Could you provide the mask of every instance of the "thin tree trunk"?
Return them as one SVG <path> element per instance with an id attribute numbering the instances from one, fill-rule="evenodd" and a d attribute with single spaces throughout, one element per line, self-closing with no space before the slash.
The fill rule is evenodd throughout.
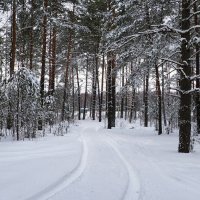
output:
<path id="1" fill-rule="evenodd" d="M 102 119 L 101 112 L 101 99 L 100 86 L 99 78 L 98 67 L 96 70 L 96 75 L 97 85 L 98 95 L 99 109 L 99 121 L 100 123 Z"/>
<path id="2" fill-rule="evenodd" d="M 162 67 L 162 106 L 163 110 L 162 108 L 163 112 L 163 118 L 165 128 L 167 125 L 166 115 L 165 106 L 165 90 L 164 83 L 165 85 L 164 80 L 164 73 L 163 64 Z"/>
<path id="3" fill-rule="evenodd" d="M 49 76 L 49 94 L 52 95 L 54 94 L 55 88 L 55 79 L 56 63 L 56 56 L 57 40 L 57 26 L 54 21 L 52 30 L 51 39 L 51 69 Z M 57 18 L 57 10 L 56 3 L 57 5 L 57 0 L 55 0 L 52 5 L 54 9 L 53 8 L 52 14 L 54 18 Z"/>
<path id="4" fill-rule="evenodd" d="M 96 97 L 97 81 L 97 75 L 96 77 L 97 72 L 98 58 L 96 54 L 95 57 L 95 64 L 96 68 L 97 69 L 93 68 L 93 82 L 92 86 L 93 84 L 92 91 L 92 119 L 95 120 L 96 104 Z"/>
<path id="5" fill-rule="evenodd" d="M 25 23 L 25 19 L 22 19 L 22 29 L 20 34 L 21 38 L 21 44 L 22 42 L 21 46 L 20 51 L 21 49 L 20 56 L 21 62 L 21 66 L 24 67 L 25 65 L 26 56 L 25 49 L 25 42 L 26 44 L 25 37 L 25 33 L 24 29 L 26 25 Z M 22 12 L 25 13 L 26 11 L 25 4 L 25 0 L 22 0 Z"/>
<path id="6" fill-rule="evenodd" d="M 131 123 L 133 119 L 133 115 L 135 104 L 135 91 L 134 87 L 131 88 L 133 89 L 132 92 L 131 105 L 131 107 L 129 119 L 129 123 Z"/>
<path id="7" fill-rule="evenodd" d="M 144 127 L 148 127 L 149 116 L 148 112 L 149 108 L 148 110 L 149 104 L 149 100 L 148 96 L 149 90 L 149 78 L 150 70 L 148 67 L 147 72 L 147 74 L 145 76 L 145 86 L 144 101 Z M 148 2 L 145 2 L 146 22 L 148 30 L 149 29 L 151 29 L 150 20 L 149 7 Z M 152 38 L 150 42 L 151 44 L 152 42 Z"/>
<path id="8" fill-rule="evenodd" d="M 126 65 L 126 80 L 125 93 L 125 106 L 124 104 L 125 112 L 125 120 L 127 120 L 128 114 L 128 89 L 127 85 L 128 79 L 127 78 L 128 72 L 128 68 Z"/>
<path id="9" fill-rule="evenodd" d="M 81 120 L 81 108 L 80 95 L 80 90 L 79 77 L 78 70 L 78 66 L 76 66 L 76 73 L 77 81 L 77 85 L 78 89 L 77 87 L 78 95 L 78 120 Z"/>
<path id="10" fill-rule="evenodd" d="M 144 90 L 145 88 L 144 95 L 144 127 L 148 127 L 148 119 L 149 121 L 148 117 L 149 119 L 148 114 L 148 94 L 149 90 L 148 92 L 149 88 L 149 70 L 148 68 L 147 74 L 145 76 L 145 86 Z"/>
<path id="11" fill-rule="evenodd" d="M 12 37 L 11 51 L 10 64 L 10 78 L 13 75 L 14 71 L 15 64 L 16 54 L 16 26 L 17 28 L 16 21 L 16 0 L 13 0 L 12 11 L 12 29 L 11 27 Z"/>
<path id="12" fill-rule="evenodd" d="M 34 69 L 33 68 L 33 55 L 34 41 L 33 33 L 34 19 L 34 14 L 33 16 L 34 10 L 34 0 L 31 0 L 31 21 L 30 36 L 30 49 L 29 60 L 30 64 L 29 65 L 30 70 Z"/>
<path id="13" fill-rule="evenodd" d="M 136 104 L 137 106 L 136 102 L 136 98 L 137 90 L 135 88 L 135 92 L 134 90 L 135 94 L 134 97 L 135 95 L 134 106 L 134 120 L 137 120 L 137 109 Z"/>
<path id="14" fill-rule="evenodd" d="M 123 93 L 124 89 L 124 66 L 122 66 L 122 88 L 121 101 L 121 107 L 120 118 L 123 118 L 124 112 L 124 97 Z"/>
<path id="15" fill-rule="evenodd" d="M 129 123 L 131 123 L 132 122 L 134 109 L 135 103 L 135 85 L 132 85 L 132 93 L 131 97 L 132 95 L 131 102 L 131 106 L 129 118 Z M 133 74 L 133 64 L 131 61 L 131 74 Z"/>
<path id="16" fill-rule="evenodd" d="M 111 129 L 112 127 L 112 81 L 111 77 L 112 69 L 111 57 L 110 53 L 111 55 L 110 51 L 107 56 L 108 61 L 107 68 L 107 111 L 108 125 L 108 129 Z"/>
<path id="17" fill-rule="evenodd" d="M 51 87 L 52 79 L 52 34 L 51 25 L 50 23 L 49 34 L 49 50 L 48 54 L 50 55 L 48 55 L 49 61 L 49 79 L 48 92 L 49 96 L 51 93 L 51 89 L 52 85 Z"/>
<path id="18" fill-rule="evenodd" d="M 106 83 L 106 88 L 105 103 L 105 115 L 106 119 L 108 115 L 108 79 L 109 75 L 108 72 L 109 74 L 108 69 L 108 64 L 106 64 L 105 69 Z"/>
<path id="19" fill-rule="evenodd" d="M 87 61 L 86 76 L 86 83 L 85 88 L 84 103 L 83 118 L 83 120 L 85 120 L 86 114 L 86 108 L 87 102 L 87 98 L 88 92 L 87 94 L 88 80 L 88 74 L 89 62 L 88 55 L 87 57 Z"/>
<path id="20" fill-rule="evenodd" d="M 56 37 L 57 33 L 55 25 L 54 25 L 52 33 L 52 37 L 51 52 L 51 69 L 49 73 L 49 94 L 52 95 L 54 94 L 55 88 L 55 79 L 56 63 L 56 39 L 57 39 Z"/>
<path id="21" fill-rule="evenodd" d="M 55 89 L 55 82 L 56 66 L 56 55 L 57 39 L 57 30 L 55 25 L 54 25 L 53 29 L 53 33 L 52 48 L 52 82 L 51 87 L 52 85 L 51 89 L 52 93 L 53 96 Z"/>
<path id="22" fill-rule="evenodd" d="M 103 53 L 102 70 L 101 83 L 101 90 L 100 97 L 99 112 L 99 122 L 103 121 L 102 120 L 102 114 L 103 100 L 103 93 L 104 81 L 104 77 L 105 63 L 105 57 Z"/>
<path id="23" fill-rule="evenodd" d="M 13 0 L 12 5 L 12 23 L 11 30 L 12 36 L 11 40 L 12 44 L 11 44 L 10 61 L 10 76 L 11 78 L 14 73 L 15 62 L 16 56 L 16 26 L 17 28 L 16 21 L 16 0 Z M 7 128 L 10 129 L 13 127 L 13 131 L 14 130 L 13 123 L 13 119 L 11 109 L 12 111 L 12 106 L 10 100 L 9 102 L 8 114 L 7 119 Z"/>
<path id="24" fill-rule="evenodd" d="M 72 67 L 71 70 L 71 77 L 72 91 L 72 119 L 74 119 L 75 115 L 75 88 L 74 73 L 74 67 Z"/>
<path id="25" fill-rule="evenodd" d="M 115 120 L 116 116 L 115 118 L 116 108 L 116 88 L 115 90 L 116 86 L 115 88 L 116 81 L 115 66 L 116 65 L 115 62 L 115 55 L 113 55 L 112 62 L 112 108 L 113 106 L 112 113 L 112 127 L 115 127 Z"/>
<path id="26" fill-rule="evenodd" d="M 108 129 L 112 129 L 110 128 L 115 127 L 115 113 L 116 109 L 115 102 L 115 76 L 116 76 L 114 71 L 115 69 L 115 56 L 113 52 L 109 52 L 108 55 L 108 65 L 107 70 L 108 78 L 107 76 L 108 82 L 108 114 Z"/>
<path id="27" fill-rule="evenodd" d="M 48 0 L 44 0 L 44 13 L 42 27 L 43 27 L 42 40 L 42 63 L 41 70 L 40 87 L 41 103 L 42 107 L 43 106 L 44 98 L 44 87 L 45 75 L 46 59 L 46 49 L 47 43 L 46 45 L 47 33 L 47 17 L 46 13 L 48 4 Z"/>
<path id="28" fill-rule="evenodd" d="M 158 69 L 158 65 L 156 64 L 155 63 L 156 78 L 156 83 L 157 93 L 158 109 L 158 135 L 161 135 L 162 133 L 162 98 L 160 84 L 159 73 Z"/>
<path id="29" fill-rule="evenodd" d="M 19 109 L 20 105 L 20 93 L 19 89 L 20 91 L 19 86 L 19 80 L 16 81 L 18 81 L 17 86 L 17 106 L 16 121 L 16 128 L 17 140 L 18 142 L 20 138 L 19 127 L 20 129 L 19 125 L 20 127 L 19 117 L 20 107 Z"/>

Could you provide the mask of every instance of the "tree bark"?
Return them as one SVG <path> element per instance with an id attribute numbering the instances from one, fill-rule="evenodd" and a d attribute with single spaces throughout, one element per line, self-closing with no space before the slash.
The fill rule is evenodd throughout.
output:
<path id="1" fill-rule="evenodd" d="M 52 37 L 51 50 L 51 69 L 49 75 L 49 94 L 52 95 L 54 94 L 55 88 L 55 79 L 56 63 L 56 37 L 57 33 L 55 25 L 54 25 L 52 33 Z"/>
<path id="2" fill-rule="evenodd" d="M 65 75 L 65 80 L 64 89 L 63 100 L 61 114 L 61 120 L 64 121 L 65 119 L 66 103 L 68 104 L 69 103 L 68 100 L 68 93 L 67 95 L 69 88 L 69 80 L 68 82 L 69 74 L 69 67 L 71 62 L 72 50 L 72 31 L 70 31 L 69 36 L 68 43 L 67 47 L 68 45 L 67 58 L 66 62 Z"/>
<path id="3" fill-rule="evenodd" d="M 52 75 L 52 29 L 51 31 L 52 27 L 50 23 L 49 34 L 49 47 L 48 52 L 49 66 L 49 78 L 48 91 L 48 95 L 52 94 L 51 93 L 51 89 Z"/>
<path id="4" fill-rule="evenodd" d="M 95 60 L 94 58 L 95 66 L 93 69 L 93 76 L 92 81 L 93 79 L 92 88 L 92 119 L 95 120 L 96 106 L 96 95 L 97 91 L 96 93 L 97 87 L 97 75 L 98 71 L 97 73 L 98 65 L 97 67 L 98 63 L 98 58 L 96 54 L 95 56 Z"/>
<path id="5" fill-rule="evenodd" d="M 48 4 L 48 0 L 44 0 L 44 13 L 42 27 L 43 27 L 42 40 L 42 59 L 41 64 L 42 62 L 41 70 L 40 87 L 41 104 L 43 107 L 44 99 L 44 89 L 45 75 L 46 59 L 46 49 L 47 43 L 46 45 L 47 33 L 47 17 L 46 13 Z"/>
<path id="6" fill-rule="evenodd" d="M 182 153 L 189 153 L 190 151 L 190 146 L 191 126 L 191 95 L 189 91 L 191 90 L 191 83 L 190 78 L 191 74 L 190 57 L 190 50 L 189 46 L 190 36 L 190 31 L 188 31 L 190 27 L 190 19 L 189 21 L 190 13 L 190 0 L 182 0 L 182 32 L 181 36 L 182 40 L 181 49 L 181 54 L 182 70 L 180 80 L 180 91 L 181 89 L 180 96 L 179 125 L 180 125 L 179 132 L 179 144 L 178 151 Z"/>
<path id="7" fill-rule="evenodd" d="M 101 112 L 101 98 L 100 87 L 100 83 L 99 78 L 98 67 L 96 70 L 96 75 L 97 85 L 98 95 L 99 109 L 99 121 L 100 123 L 102 119 Z"/>
<path id="8" fill-rule="evenodd" d="M 51 62 L 51 68 L 49 76 L 49 94 L 53 96 L 55 89 L 55 81 L 56 61 L 56 57 L 57 41 L 57 26 L 55 22 L 54 21 L 52 25 L 53 27 L 51 33 L 51 47 L 50 45 L 51 49 L 50 48 L 51 52 L 51 58 L 50 56 Z M 57 18 L 58 11 L 57 4 L 57 0 L 54 0 L 52 3 L 52 9 L 51 13 L 54 18 Z"/>
<path id="9" fill-rule="evenodd" d="M 71 70 L 71 77 L 72 91 L 72 118 L 74 121 L 75 113 L 75 86 L 74 75 L 75 77 L 74 71 L 74 67 L 72 67 Z"/>
<path id="10" fill-rule="evenodd" d="M 86 76 L 86 83 L 85 88 L 84 103 L 83 118 L 84 121 L 86 116 L 86 111 L 87 99 L 88 91 L 87 93 L 88 81 L 88 73 L 89 63 L 89 59 L 87 55 L 87 61 Z"/>
<path id="11" fill-rule="evenodd" d="M 78 120 L 81 120 L 81 106 L 80 97 L 81 99 L 80 94 L 80 90 L 79 77 L 78 70 L 78 66 L 76 66 L 76 73 L 77 81 L 77 85 L 78 89 L 77 87 L 78 95 Z"/>
<path id="12" fill-rule="evenodd" d="M 163 110 L 162 108 L 163 112 L 163 118 L 165 128 L 167 125 L 166 115 L 165 106 L 165 90 L 164 83 L 165 85 L 164 80 L 164 73 L 163 64 L 162 67 L 162 106 Z"/>
<path id="13" fill-rule="evenodd" d="M 115 99 L 116 98 L 115 93 L 116 93 L 115 88 L 116 75 L 115 74 L 116 56 L 114 52 L 112 51 L 108 51 L 110 52 L 107 52 L 107 90 L 107 111 L 108 123 L 108 127 L 106 128 L 110 129 L 113 127 L 115 127 L 115 114 L 116 110 Z M 113 3 L 112 0 L 108 0 L 107 3 L 107 8 L 110 12 L 111 15 L 110 15 L 108 31 L 111 31 L 114 27 L 114 21 L 116 16 L 115 11 L 115 7 L 111 4 Z"/>
<path id="14" fill-rule="evenodd" d="M 34 13 L 33 15 L 34 11 L 34 0 L 31 0 L 31 20 L 30 18 L 31 22 L 30 35 L 30 46 L 29 61 L 29 67 L 31 71 L 33 68 L 33 56 L 34 40 L 33 34 L 34 18 Z"/>
<path id="15" fill-rule="evenodd" d="M 128 114 L 128 88 L 127 84 L 128 80 L 127 76 L 128 74 L 128 66 L 126 66 L 126 79 L 125 94 L 125 101 L 124 105 L 125 115 L 125 120 L 127 120 Z"/>
<path id="16" fill-rule="evenodd" d="M 11 28 L 12 36 L 11 53 L 10 62 L 10 78 L 13 75 L 14 71 L 15 64 L 16 54 L 16 30 L 17 26 L 16 21 L 16 0 L 13 0 L 12 5 L 12 24 Z"/>
<path id="17" fill-rule="evenodd" d="M 149 83 L 149 70 L 148 68 L 147 74 L 145 76 L 145 86 L 144 91 L 145 89 L 144 94 L 144 127 L 148 127 L 148 97 Z"/>
<path id="18" fill-rule="evenodd" d="M 195 100 L 196 106 L 196 115 L 197 129 L 197 133 L 200 134 L 200 96 L 198 92 L 197 91 Z M 199 44 L 196 44 L 196 49 L 195 47 L 196 55 L 196 75 L 198 76 L 200 73 L 200 55 L 199 50 L 200 52 Z M 194 22 L 195 26 L 199 24 L 198 17 L 198 15 L 194 15 Z M 200 82 L 198 77 L 196 80 L 196 88 L 200 88 Z M 194 13 L 198 12 L 197 11 L 197 3 L 194 3 Z M 197 28 L 197 33 L 199 33 L 198 29 Z"/>
<path id="19" fill-rule="evenodd" d="M 103 90 L 104 84 L 104 78 L 105 64 L 105 57 L 103 53 L 102 67 L 102 71 L 101 82 L 101 89 L 100 96 L 99 111 L 99 122 L 103 121 L 102 120 L 102 115 L 103 101 L 103 92 L 104 88 Z"/>
<path id="20" fill-rule="evenodd" d="M 21 140 L 20 139 L 20 132 L 19 134 L 20 124 L 19 118 L 20 110 L 20 91 L 19 84 L 19 80 L 17 80 L 17 106 L 16 121 L 16 129 L 17 141 Z"/>
<path id="21" fill-rule="evenodd" d="M 124 87 L 124 66 L 122 66 L 122 88 L 121 101 L 121 105 L 120 118 L 123 118 L 124 114 L 124 97 L 123 93 Z"/>
<path id="22" fill-rule="evenodd" d="M 158 135 L 161 135 L 162 133 L 162 97 L 160 85 L 159 73 L 158 69 L 158 65 L 156 64 L 155 63 L 156 78 L 156 83 L 157 93 L 158 109 Z"/>
<path id="23" fill-rule="evenodd" d="M 108 60 L 107 74 L 108 86 L 107 90 L 108 89 L 107 93 L 108 97 L 107 96 L 108 106 L 108 129 L 112 129 L 110 128 L 115 127 L 115 71 L 114 73 L 115 65 L 115 56 L 113 52 L 108 52 L 108 56 L 107 54 Z"/>
<path id="24" fill-rule="evenodd" d="M 132 85 L 132 93 L 131 97 L 132 95 L 131 100 L 131 106 L 129 119 L 129 123 L 131 123 L 133 118 L 133 114 L 135 105 L 135 85 L 136 84 Z M 133 64 L 131 61 L 131 74 L 133 74 Z"/>

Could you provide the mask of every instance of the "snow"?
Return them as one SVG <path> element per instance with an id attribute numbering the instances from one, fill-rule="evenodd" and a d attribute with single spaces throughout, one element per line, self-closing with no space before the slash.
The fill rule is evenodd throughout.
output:
<path id="1" fill-rule="evenodd" d="M 118 123 L 120 127 L 109 130 L 105 129 L 103 123 L 99 123 L 95 121 L 86 120 L 79 122 L 71 127 L 70 132 L 64 136 L 51 136 L 50 134 L 46 137 L 31 141 L 12 142 L 6 141 L 0 142 L 0 191 L 2 200 L 84 200 L 161 200 L 178 199 L 185 200 L 196 200 L 200 195 L 199 187 L 200 183 L 200 146 L 195 146 L 195 152 L 188 154 L 177 154 L 178 135 L 174 133 L 170 135 L 165 135 L 158 136 L 153 128 L 142 128 L 137 124 L 128 125 L 123 122 Z"/>

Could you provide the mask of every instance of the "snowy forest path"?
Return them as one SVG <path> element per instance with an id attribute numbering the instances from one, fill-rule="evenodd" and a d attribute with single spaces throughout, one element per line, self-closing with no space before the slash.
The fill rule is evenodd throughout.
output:
<path id="1" fill-rule="evenodd" d="M 72 199 L 75 200 L 88 200 L 92 199 L 99 200 L 139 200 L 139 184 L 137 180 L 133 170 L 126 159 L 124 157 L 119 150 L 113 139 L 109 137 L 109 133 L 96 122 L 90 122 L 89 126 L 85 123 L 80 122 L 80 126 L 81 132 L 82 137 L 85 142 L 88 149 L 88 154 L 86 166 L 84 172 L 70 185 L 50 198 L 52 200 Z"/>
<path id="2" fill-rule="evenodd" d="M 7 141 L 0 143 L 0 186 L 1 199 L 6 200 L 94 200 L 153 200 L 158 199 L 167 200 L 171 199 L 196 200 L 200 195 L 198 188 L 200 184 L 200 162 L 199 157 L 200 148 L 195 152 L 188 155 L 179 154 L 174 150 L 177 146 L 178 136 L 175 134 L 158 136 L 155 132 L 153 127 L 145 128 L 140 127 L 139 123 L 131 124 L 119 121 L 118 126 L 109 130 L 105 128 L 105 124 L 88 119 L 71 125 L 69 132 L 63 136 L 54 136 L 50 134 L 45 137 L 24 141 L 13 142 Z"/>
<path id="3" fill-rule="evenodd" d="M 137 175 L 133 169 L 133 168 L 123 154 L 119 149 L 117 143 L 111 137 L 107 139 L 108 144 L 110 145 L 117 154 L 124 165 L 128 173 L 128 184 L 123 196 L 123 200 L 136 200 L 141 199 L 140 193 L 141 194 L 140 188 L 140 184 L 139 179 Z"/>
<path id="4" fill-rule="evenodd" d="M 77 139 L 81 141 L 82 145 L 82 153 L 79 161 L 75 168 L 70 172 L 66 173 L 65 175 L 49 186 L 43 190 L 29 198 L 26 200 L 46 200 L 50 199 L 55 195 L 67 187 L 77 179 L 79 178 L 85 169 L 86 163 L 87 161 L 88 151 L 86 143 L 83 138 L 82 135 L 82 134 L 79 135 L 81 136 Z"/>

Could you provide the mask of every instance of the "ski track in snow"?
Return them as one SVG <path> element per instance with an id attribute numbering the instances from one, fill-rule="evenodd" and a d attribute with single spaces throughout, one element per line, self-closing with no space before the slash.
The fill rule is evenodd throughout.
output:
<path id="1" fill-rule="evenodd" d="M 81 176 L 85 169 L 87 161 L 88 151 L 87 145 L 83 137 L 81 135 L 80 138 L 82 142 L 82 154 L 79 162 L 77 166 L 69 173 L 68 173 L 56 182 L 51 185 L 42 191 L 38 193 L 27 199 L 25 200 L 48 200 L 58 193 L 65 189 L 67 187 L 74 182 Z"/>
<path id="2" fill-rule="evenodd" d="M 135 173 L 133 169 L 127 160 L 124 156 L 120 151 L 118 147 L 116 142 L 112 139 L 110 135 L 107 135 L 110 133 L 102 133 L 100 132 L 100 128 L 97 126 L 93 127 L 84 127 L 83 125 L 83 130 L 81 133 L 82 140 L 86 142 L 85 143 L 89 142 L 89 143 L 84 145 L 88 147 L 89 147 L 90 140 L 89 141 L 86 139 L 91 137 L 89 136 L 88 138 L 88 133 L 95 133 L 95 140 L 92 140 L 93 146 L 98 146 L 99 143 L 103 142 L 103 144 L 107 146 L 114 155 L 118 159 L 121 161 L 121 166 L 123 170 L 127 173 L 127 182 L 124 189 L 118 199 L 121 200 L 139 200 L 140 198 L 140 185 L 139 180 L 136 173 Z M 68 184 L 62 184 L 62 189 L 55 191 L 53 195 L 49 196 L 48 200 L 49 198 L 54 199 L 54 196 L 59 193 L 63 191 L 70 185 Z M 87 166 L 85 167 L 84 165 L 84 169 L 81 174 L 82 175 L 82 179 L 87 179 L 87 175 L 86 170 Z M 95 152 L 95 149 L 87 149 L 87 151 L 92 152 L 90 151 Z M 73 187 L 76 187 L 76 183 L 75 183 Z M 85 165 L 89 162 L 85 163 Z M 102 162 L 103 160 L 99 161 Z M 77 182 L 79 181 L 78 179 Z"/>
<path id="3" fill-rule="evenodd" d="M 122 200 L 139 200 L 140 198 L 140 185 L 139 180 L 136 173 L 135 173 L 133 169 L 127 160 L 121 152 L 117 146 L 116 142 L 109 136 L 106 141 L 108 145 L 112 148 L 122 162 L 124 166 L 127 171 L 128 175 L 128 183 L 126 189 L 123 194 L 122 196 Z"/>
<path id="4" fill-rule="evenodd" d="M 140 192 L 140 184 L 139 179 L 137 175 L 128 161 L 125 157 L 121 152 L 118 147 L 117 143 L 114 139 L 108 132 L 106 133 L 102 132 L 104 133 L 99 132 L 101 131 L 99 127 L 97 126 L 95 127 L 90 127 L 91 130 L 95 130 L 93 131 L 102 138 L 103 138 L 104 143 L 108 145 L 111 149 L 122 162 L 122 166 L 124 166 L 124 169 L 127 171 L 128 177 L 126 188 L 123 193 L 121 198 L 118 199 L 122 200 L 139 200 L 141 195 Z"/>
<path id="5" fill-rule="evenodd" d="M 128 161 L 125 157 L 121 152 L 118 147 L 117 143 L 114 139 L 108 132 L 106 133 L 103 132 L 103 133 L 100 132 L 100 128 L 98 126 L 93 128 L 96 133 L 102 137 L 104 142 L 111 148 L 116 155 L 122 162 L 122 164 L 127 172 L 128 176 L 128 178 L 126 188 L 121 197 L 120 200 L 137 200 L 141 199 L 140 188 L 140 184 L 139 179 L 137 175 Z M 92 130 L 92 127 L 91 128 Z"/>

